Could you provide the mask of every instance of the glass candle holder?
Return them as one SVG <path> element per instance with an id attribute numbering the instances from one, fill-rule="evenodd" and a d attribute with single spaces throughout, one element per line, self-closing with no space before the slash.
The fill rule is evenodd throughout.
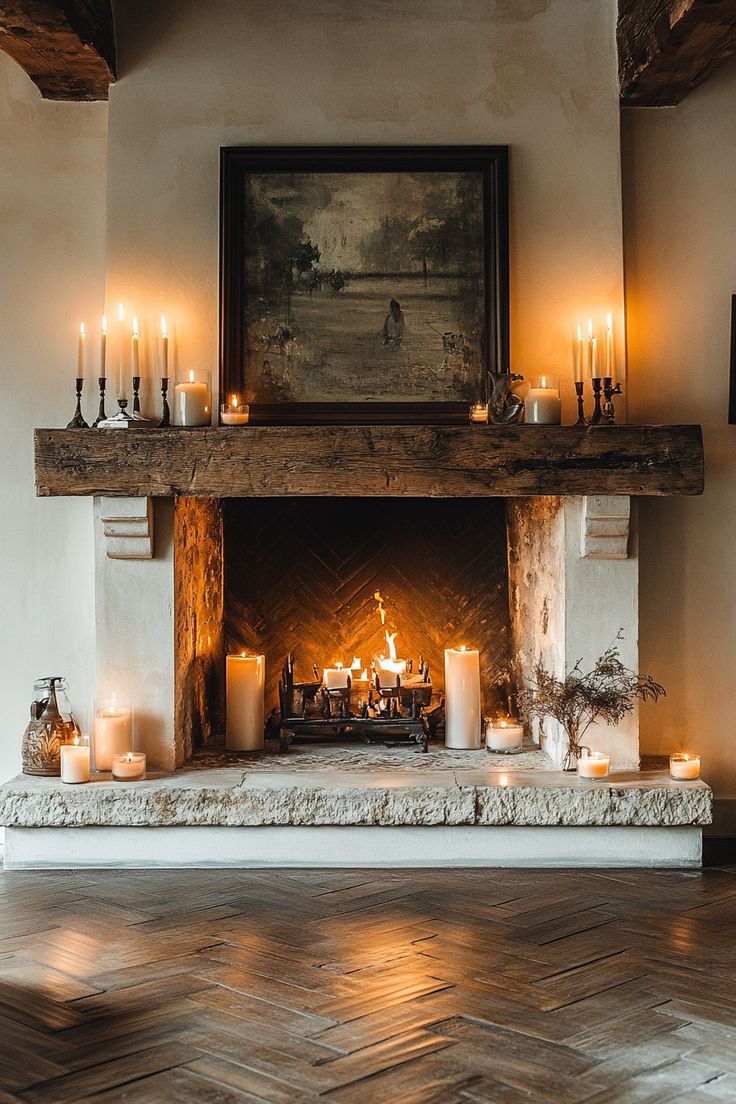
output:
<path id="1" fill-rule="evenodd" d="M 475 403 L 470 406 L 469 415 L 469 420 L 471 424 L 488 424 L 489 420 L 489 408 L 488 404 L 482 403 Z"/>
<path id="2" fill-rule="evenodd" d="M 549 375 L 544 375 L 532 381 L 525 402 L 525 422 L 531 424 L 559 425 L 561 421 L 561 404 L 558 380 L 554 377 Z"/>
<path id="3" fill-rule="evenodd" d="M 509 717 L 505 718 L 485 718 L 485 740 L 487 751 L 502 754 L 518 754 L 522 751 L 523 743 L 523 727 L 516 718 Z"/>
<path id="4" fill-rule="evenodd" d="M 249 405 L 246 403 L 240 403 L 238 395 L 231 395 L 230 402 L 222 403 L 220 414 L 220 420 L 222 425 L 247 425 L 249 421 Z"/>
<path id="5" fill-rule="evenodd" d="M 610 764 L 610 756 L 595 752 L 590 752 L 587 748 L 583 748 L 580 756 L 577 761 L 577 773 L 580 778 L 590 781 L 606 780 L 609 776 Z"/>
<path id="6" fill-rule="evenodd" d="M 60 753 L 61 782 L 67 784 L 73 784 L 86 783 L 90 781 L 90 743 L 88 734 L 78 732 L 70 743 L 61 745 Z"/>
<path id="7" fill-rule="evenodd" d="M 96 699 L 94 709 L 94 728 L 92 746 L 92 757 L 93 769 L 98 773 L 111 771 L 113 756 L 133 753 L 133 708 L 131 699 L 115 694 L 106 698 Z"/>
<path id="8" fill-rule="evenodd" d="M 680 753 L 670 755 L 669 764 L 669 771 L 671 779 L 679 781 L 686 781 L 697 780 L 700 776 L 700 772 L 701 760 L 699 755 Z"/>
<path id="9" fill-rule="evenodd" d="M 146 757 L 145 753 L 131 751 L 126 754 L 115 754 L 112 758 L 112 778 L 116 781 L 136 781 L 146 779 Z"/>
<path id="10" fill-rule="evenodd" d="M 183 427 L 198 427 L 211 425 L 212 416 L 210 371 L 205 369 L 196 370 L 190 369 L 178 377 L 175 387 L 174 404 L 175 425 Z"/>

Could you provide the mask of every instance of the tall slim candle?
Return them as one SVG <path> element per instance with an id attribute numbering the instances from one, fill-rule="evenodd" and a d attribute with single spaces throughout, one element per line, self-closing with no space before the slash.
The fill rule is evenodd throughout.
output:
<path id="1" fill-rule="evenodd" d="M 131 349 L 131 358 L 132 376 L 137 378 L 140 374 L 139 365 L 139 333 L 137 317 L 134 316 L 132 322 Z"/>
<path id="2" fill-rule="evenodd" d="M 591 377 L 595 379 L 599 378 L 598 371 L 598 361 L 597 338 L 593 337 L 591 340 Z"/>
<path id="3" fill-rule="evenodd" d="M 103 313 L 101 323 L 100 354 L 100 363 L 99 376 L 103 379 L 106 375 L 106 360 L 107 338 L 107 316 Z"/>
<path id="4" fill-rule="evenodd" d="M 162 352 L 162 367 L 161 374 L 162 378 L 168 378 L 169 373 L 168 368 L 168 337 L 167 322 L 163 313 L 160 318 L 161 330 Z"/>
<path id="5" fill-rule="evenodd" d="M 587 373 L 588 377 L 594 376 L 592 359 L 593 349 L 593 329 L 592 318 L 589 317 L 587 321 L 587 354 L 588 358 L 587 367 Z"/>
<path id="6" fill-rule="evenodd" d="M 77 379 L 84 379 L 85 371 L 85 344 L 86 340 L 85 327 L 84 321 L 80 325 L 78 349 Z"/>
<path id="7" fill-rule="evenodd" d="M 118 372 L 118 398 L 126 398 L 125 385 L 125 345 L 124 322 L 124 308 L 122 303 L 119 303 L 118 310 L 118 351 L 119 355 Z"/>
<path id="8" fill-rule="evenodd" d="M 583 381 L 584 377 L 584 351 L 582 332 L 582 327 L 578 323 L 577 330 L 577 338 L 574 350 L 574 360 L 575 382 Z"/>
<path id="9" fill-rule="evenodd" d="M 445 650 L 445 686 L 446 702 L 445 743 L 447 747 L 458 749 L 475 749 L 480 747 L 481 727 L 479 653 L 477 649 L 470 649 L 462 645 L 459 649 L 449 648 Z"/>
<path id="10" fill-rule="evenodd" d="M 226 748 L 233 750 L 256 750 L 263 747 L 265 718 L 265 656 L 241 654 L 226 656 Z"/>
<path id="11" fill-rule="evenodd" d="M 613 337 L 612 314 L 608 312 L 606 322 L 606 370 L 605 375 L 608 377 L 614 377 L 613 358 Z"/>

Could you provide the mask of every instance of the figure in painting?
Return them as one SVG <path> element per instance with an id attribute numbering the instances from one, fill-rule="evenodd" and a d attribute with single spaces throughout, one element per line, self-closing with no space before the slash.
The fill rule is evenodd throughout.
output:
<path id="1" fill-rule="evenodd" d="M 389 305 L 389 311 L 385 319 L 382 333 L 384 345 L 400 346 L 405 332 L 405 318 L 399 303 L 396 299 L 391 299 Z"/>

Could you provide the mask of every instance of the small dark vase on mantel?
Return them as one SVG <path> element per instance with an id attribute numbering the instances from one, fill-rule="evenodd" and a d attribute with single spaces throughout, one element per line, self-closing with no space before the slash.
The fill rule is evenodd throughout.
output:
<path id="1" fill-rule="evenodd" d="M 30 709 L 31 718 L 24 733 L 22 747 L 22 770 L 24 774 L 40 776 L 59 776 L 61 772 L 60 763 L 60 745 L 73 742 L 75 735 L 79 735 L 79 728 L 70 711 L 65 716 L 60 709 L 58 695 L 66 696 L 66 681 L 61 677 L 53 676 L 35 681 L 34 686 L 35 697 Z"/>

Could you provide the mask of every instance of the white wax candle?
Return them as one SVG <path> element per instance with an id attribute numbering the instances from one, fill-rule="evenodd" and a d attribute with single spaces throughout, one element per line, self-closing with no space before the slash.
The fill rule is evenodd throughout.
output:
<path id="1" fill-rule="evenodd" d="M 100 356 L 100 365 L 99 376 L 104 378 L 106 374 L 106 360 L 107 338 L 107 318 L 105 314 L 103 314 L 101 322 Z"/>
<path id="2" fill-rule="evenodd" d="M 670 756 L 670 778 L 677 780 L 697 780 L 700 776 L 700 755 L 677 754 Z"/>
<path id="3" fill-rule="evenodd" d="M 118 398 L 126 398 L 125 379 L 126 374 L 125 367 L 125 343 L 126 345 L 124 326 L 124 308 L 122 303 L 119 303 L 118 310 L 118 331 L 117 335 L 118 341 Z"/>
<path id="4" fill-rule="evenodd" d="M 558 389 L 547 386 L 545 378 L 543 377 L 538 388 L 529 388 L 525 406 L 525 422 L 532 424 L 546 424 L 559 425 L 561 421 L 561 403 Z"/>
<path id="5" fill-rule="evenodd" d="M 60 750 L 61 772 L 61 782 L 68 784 L 76 784 L 90 782 L 90 749 L 88 745 L 79 743 L 79 738 L 75 736 L 76 744 L 61 745 Z"/>
<path id="6" fill-rule="evenodd" d="M 177 423 L 181 426 L 189 427 L 198 426 L 206 426 L 211 424 L 210 401 L 210 391 L 207 383 L 195 381 L 193 370 L 189 374 L 189 382 L 179 384 L 175 387 L 177 418 Z"/>
<path id="7" fill-rule="evenodd" d="M 607 315 L 606 328 L 606 371 L 605 373 L 607 377 L 613 377 L 614 373 L 613 364 L 613 334 L 612 315 L 609 311 Z"/>
<path id="8" fill-rule="evenodd" d="M 137 318 L 134 315 L 132 324 L 131 347 L 131 373 L 134 378 L 140 376 L 139 363 L 139 335 Z"/>
<path id="9" fill-rule="evenodd" d="M 506 752 L 521 747 L 523 740 L 523 726 L 511 721 L 491 721 L 486 726 L 486 746 L 489 751 L 495 751 Z"/>
<path id="10" fill-rule="evenodd" d="M 94 763 L 96 771 L 111 771 L 113 755 L 129 753 L 132 749 L 132 711 L 129 706 L 121 704 L 112 704 L 98 707 L 95 714 L 94 743 Z"/>
<path id="11" fill-rule="evenodd" d="M 577 759 L 577 769 L 579 777 L 587 779 L 600 780 L 608 777 L 610 765 L 610 757 L 598 753 L 594 753 L 589 756 Z"/>
<path id="12" fill-rule="evenodd" d="M 582 327 L 578 323 L 577 328 L 577 337 L 573 352 L 574 362 L 574 374 L 576 383 L 584 380 L 584 350 L 582 332 Z"/>
<path id="13" fill-rule="evenodd" d="M 478 649 L 468 649 L 463 646 L 458 649 L 451 648 L 445 649 L 445 690 L 446 702 L 445 743 L 447 747 L 458 749 L 474 749 L 480 747 L 481 724 L 479 654 Z"/>
<path id="14" fill-rule="evenodd" d="M 592 354 L 593 344 L 593 329 L 592 318 L 589 317 L 587 321 L 587 374 L 590 378 L 593 374 Z"/>
<path id="15" fill-rule="evenodd" d="M 221 413 L 221 420 L 223 425 L 244 425 L 249 423 L 249 408 L 247 404 L 241 406 L 238 395 L 233 394 L 230 403 L 223 406 Z"/>
<path id="16" fill-rule="evenodd" d="M 344 667 L 341 663 L 337 663 L 335 667 L 323 669 L 323 680 L 324 684 L 327 689 L 339 689 L 347 687 L 348 676 L 352 675 L 351 669 Z"/>
<path id="17" fill-rule="evenodd" d="M 85 326 L 84 321 L 80 325 L 78 349 L 77 379 L 84 379 L 85 373 L 85 345 L 86 341 Z"/>
<path id="18" fill-rule="evenodd" d="M 129 752 L 123 755 L 113 755 L 111 769 L 113 779 L 117 781 L 134 781 L 144 779 L 146 774 L 146 753 Z"/>
<path id="19" fill-rule="evenodd" d="M 489 407 L 485 404 L 479 403 L 477 404 L 473 404 L 470 409 L 470 422 L 476 424 L 486 424 L 489 420 Z"/>
<path id="20" fill-rule="evenodd" d="M 226 748 L 233 750 L 255 750 L 263 748 L 265 717 L 265 655 L 243 655 L 226 656 Z"/>
<path id="21" fill-rule="evenodd" d="M 590 342 L 591 368 L 591 378 L 600 378 L 598 374 L 598 361 L 597 338 L 593 337 Z"/>
<path id="22" fill-rule="evenodd" d="M 167 322 L 165 317 L 162 313 L 160 320 L 161 327 L 162 357 L 162 367 L 161 374 L 162 378 L 167 378 L 169 373 L 168 370 L 168 337 Z"/>

